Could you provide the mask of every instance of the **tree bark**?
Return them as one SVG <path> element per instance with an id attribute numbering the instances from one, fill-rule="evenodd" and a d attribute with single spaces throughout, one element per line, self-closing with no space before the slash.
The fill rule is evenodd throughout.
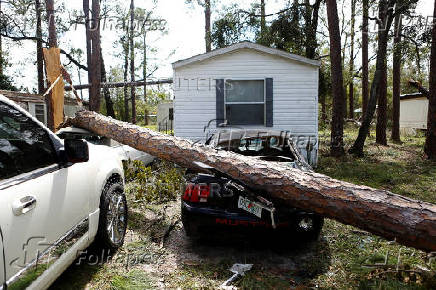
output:
<path id="1" fill-rule="evenodd" d="M 143 77 L 144 83 L 143 87 L 144 95 L 144 125 L 148 125 L 148 121 L 147 98 L 147 81 L 146 83 L 147 75 L 147 37 L 147 33 L 144 29 L 143 34 L 144 32 L 143 39 Z"/>
<path id="2" fill-rule="evenodd" d="M 36 23 L 36 35 L 37 39 L 36 44 L 37 68 L 37 70 L 38 93 L 42 95 L 45 91 L 44 80 L 44 71 L 43 54 L 42 31 L 42 26 L 41 9 L 40 0 L 35 0 Z"/>
<path id="3" fill-rule="evenodd" d="M 266 44 L 265 41 L 265 37 L 267 32 L 266 21 L 265 0 L 261 0 L 260 8 L 261 12 L 260 22 L 261 34 L 261 44 Z"/>
<path id="4" fill-rule="evenodd" d="M 135 29 L 134 25 L 135 9 L 134 0 L 131 0 L 130 9 L 130 35 L 129 39 L 130 53 L 130 68 L 131 82 L 135 82 L 135 54 L 134 39 Z M 137 120 L 136 119 L 136 88 L 132 86 L 131 89 L 131 94 L 132 116 L 132 123 L 135 124 Z"/>
<path id="5" fill-rule="evenodd" d="M 212 41 L 211 36 L 211 5 L 210 0 L 205 0 L 204 6 L 205 10 L 205 38 L 206 48 L 206 52 L 210 52 L 211 50 L 211 45 Z"/>
<path id="6" fill-rule="evenodd" d="M 387 138 L 386 134 L 387 124 L 387 67 L 385 61 L 385 68 L 383 72 L 382 79 L 379 88 L 378 105 L 377 114 L 376 137 L 376 143 L 382 145 L 387 146 Z"/>
<path id="7" fill-rule="evenodd" d="M 430 73 L 430 82 L 429 89 L 430 93 L 429 98 L 428 121 L 427 129 L 426 140 L 424 151 L 428 157 L 433 160 L 436 160 L 436 26 L 433 22 L 432 33 L 432 39 Z M 433 21 L 435 21 L 436 17 L 436 2 L 435 0 L 434 8 Z"/>
<path id="8" fill-rule="evenodd" d="M 48 29 L 49 33 L 48 40 L 49 46 L 50 48 L 57 47 L 57 40 L 56 29 L 54 9 L 54 0 L 46 0 L 47 19 L 48 23 Z"/>
<path id="9" fill-rule="evenodd" d="M 341 49 L 341 38 L 339 28 L 339 18 L 338 18 L 336 1 L 332 0 L 327 0 L 327 9 L 328 23 L 330 42 L 331 73 L 332 83 L 333 107 L 333 112 L 331 128 L 331 144 L 330 151 L 332 156 L 338 157 L 344 155 L 343 133 L 344 115 L 344 102 L 345 98 L 344 93 L 342 68 Z"/>
<path id="10" fill-rule="evenodd" d="M 400 135 L 400 105 L 401 83 L 401 40 L 402 22 L 402 18 L 400 13 L 395 18 L 394 36 L 393 61 L 393 105 L 392 128 L 392 135 L 391 137 L 393 141 L 398 143 L 401 142 Z"/>
<path id="11" fill-rule="evenodd" d="M 386 59 L 387 47 L 389 28 L 391 27 L 393 20 L 393 7 L 388 7 L 386 0 L 381 0 L 379 3 L 379 17 L 384 28 L 379 25 L 378 36 L 378 44 L 376 64 L 376 69 L 371 87 L 370 96 L 366 113 L 365 113 L 362 124 L 359 130 L 359 134 L 352 147 L 349 151 L 358 156 L 363 156 L 363 152 L 364 144 L 369 132 L 370 127 L 376 108 L 377 100 L 377 96 L 379 92 L 379 88 L 382 81 L 384 71 L 386 70 Z"/>
<path id="12" fill-rule="evenodd" d="M 368 54 L 368 16 L 369 5 L 368 0 L 363 0 L 362 4 L 363 8 L 362 37 L 362 117 L 364 117 L 366 113 L 369 94 L 368 86 L 369 82 L 369 74 L 368 61 L 369 63 Z"/>
<path id="13" fill-rule="evenodd" d="M 124 45 L 124 83 L 128 83 L 128 77 L 129 57 L 130 46 L 129 43 L 129 28 L 127 27 L 126 31 L 126 35 Z M 124 89 L 123 91 L 124 95 L 124 121 L 129 121 L 129 104 L 128 87 L 123 85 Z"/>
<path id="14" fill-rule="evenodd" d="M 48 44 L 51 49 L 57 47 L 57 41 L 55 21 L 54 6 L 54 0 L 47 0 L 46 3 L 48 30 L 49 37 L 48 38 Z M 54 113 L 52 93 L 51 91 L 47 96 L 45 101 L 47 110 L 47 126 L 50 130 L 54 132 L 56 128 L 55 127 Z"/>
<path id="15" fill-rule="evenodd" d="M 354 50 L 355 28 L 355 24 L 356 4 L 356 0 L 351 0 L 351 28 L 350 39 L 351 43 L 350 52 L 350 59 L 349 66 L 350 72 L 349 70 L 350 75 L 349 92 L 348 91 L 349 99 L 349 117 L 350 119 L 354 119 Z"/>
<path id="16" fill-rule="evenodd" d="M 79 111 L 75 118 L 70 121 L 73 125 L 84 128 L 158 157 L 189 168 L 195 167 L 194 161 L 202 162 L 219 170 L 233 178 L 237 179 L 257 191 L 267 192 L 272 198 L 278 199 L 290 206 L 312 211 L 324 216 L 335 219 L 345 224 L 349 224 L 403 244 L 427 251 L 436 251 L 436 205 L 406 198 L 389 192 L 352 184 L 333 179 L 324 175 L 311 172 L 306 172 L 276 163 L 262 161 L 237 154 L 215 149 L 189 141 L 163 134 L 144 128 L 112 119 L 90 111 Z"/>
<path id="17" fill-rule="evenodd" d="M 89 102 L 90 110 L 98 112 L 100 111 L 101 95 L 101 90 L 100 86 L 101 80 L 101 50 L 100 27 L 100 0 L 92 0 L 92 26 L 90 27 L 91 37 L 91 66 L 88 71 L 91 71 L 91 77 L 92 77 L 90 81 L 91 85 L 90 91 Z"/>
<path id="18" fill-rule="evenodd" d="M 115 118 L 115 114 L 109 88 L 108 87 L 104 87 L 103 90 L 104 100 L 105 98 L 106 111 L 107 115 L 113 118 Z M 101 79 L 103 83 L 106 83 L 107 79 L 105 66 L 104 59 L 105 58 L 101 57 Z M 102 54 L 100 51 L 100 55 L 102 56 Z"/>

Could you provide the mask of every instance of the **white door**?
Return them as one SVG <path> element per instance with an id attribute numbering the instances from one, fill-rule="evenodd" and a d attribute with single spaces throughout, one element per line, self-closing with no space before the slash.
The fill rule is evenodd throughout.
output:
<path id="1" fill-rule="evenodd" d="M 60 168 L 58 164 L 58 157 L 47 132 L 28 117 L 17 110 L 0 102 L 0 225 L 3 235 L 3 244 L 5 251 L 5 260 L 6 280 L 10 287 L 14 284 L 22 286 L 24 282 L 30 283 L 28 271 L 32 266 L 45 267 L 51 264 L 52 250 L 67 238 L 67 234 L 86 219 L 89 213 L 87 192 L 82 191 L 89 178 L 83 170 L 83 164 L 77 164 L 67 168 Z M 79 183 L 82 176 L 84 184 Z"/>

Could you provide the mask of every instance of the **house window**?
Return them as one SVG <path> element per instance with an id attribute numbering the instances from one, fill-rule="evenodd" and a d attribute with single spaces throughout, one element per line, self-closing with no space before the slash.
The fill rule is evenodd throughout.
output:
<path id="1" fill-rule="evenodd" d="M 44 105 L 36 104 L 35 105 L 35 115 L 36 119 L 40 121 L 41 123 L 45 123 L 45 109 Z"/>
<path id="2" fill-rule="evenodd" d="M 225 85 L 225 117 L 229 125 L 265 125 L 265 84 L 264 80 L 226 80 Z"/>

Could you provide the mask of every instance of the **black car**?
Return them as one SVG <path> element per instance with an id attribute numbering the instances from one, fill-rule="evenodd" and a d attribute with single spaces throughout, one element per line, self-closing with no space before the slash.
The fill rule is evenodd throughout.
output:
<path id="1" fill-rule="evenodd" d="M 228 176 L 218 170 L 201 163 L 196 163 L 208 173 L 198 174 L 190 180 L 182 197 L 181 206 L 182 220 L 186 234 L 190 236 L 203 236 L 209 233 L 223 230 L 241 233 L 257 233 L 285 235 L 293 239 L 317 239 L 324 223 L 323 217 L 313 213 L 283 205 L 270 197 L 265 192 L 256 192 L 243 183 Z M 216 132 L 205 144 L 218 149 L 230 151 L 254 158 L 271 162 L 281 162 L 291 167 L 306 171 L 312 171 L 311 167 L 306 163 L 287 133 L 283 132 L 250 130 L 233 130 Z"/>

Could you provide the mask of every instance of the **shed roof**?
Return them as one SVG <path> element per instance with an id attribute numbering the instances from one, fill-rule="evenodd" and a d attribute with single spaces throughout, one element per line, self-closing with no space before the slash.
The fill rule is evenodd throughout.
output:
<path id="1" fill-rule="evenodd" d="M 39 103 L 43 103 L 45 102 L 44 97 L 40 95 L 27 93 L 14 91 L 0 90 L 0 94 L 16 102 L 24 102 Z"/>
<path id="2" fill-rule="evenodd" d="M 238 50 L 243 49 L 251 49 L 260 52 L 268 54 L 285 58 L 291 60 L 299 62 L 305 64 L 315 66 L 320 66 L 320 61 L 314 60 L 298 55 L 287 52 L 283 50 L 268 47 L 258 44 L 246 41 L 231 45 L 227 47 L 218 49 L 202 54 L 198 55 L 172 63 L 173 69 L 175 69 L 187 65 L 202 61 Z"/>
<path id="3" fill-rule="evenodd" d="M 423 94 L 419 92 L 417 93 L 404 94 L 400 96 L 400 100 L 407 100 L 414 99 L 425 98 L 429 98 Z"/>

